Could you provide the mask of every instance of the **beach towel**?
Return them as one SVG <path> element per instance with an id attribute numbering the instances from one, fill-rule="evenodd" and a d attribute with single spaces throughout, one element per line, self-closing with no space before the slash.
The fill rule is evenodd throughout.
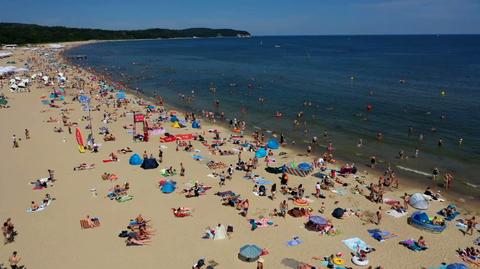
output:
<path id="1" fill-rule="evenodd" d="M 98 218 L 93 218 L 92 220 L 95 226 L 93 227 L 92 227 L 88 225 L 88 221 L 84 219 L 80 220 L 80 225 L 82 229 L 86 229 L 95 228 L 99 226 L 100 226 L 100 222 Z"/>
<path id="2" fill-rule="evenodd" d="M 200 155 L 194 155 L 191 157 L 195 160 L 199 161 L 203 159 L 204 159 L 204 157 Z"/>
<path id="3" fill-rule="evenodd" d="M 455 219 L 456 217 L 460 215 L 460 212 L 457 211 L 455 212 L 451 215 L 447 217 L 445 217 L 442 213 L 442 211 L 438 211 L 437 214 L 441 216 L 447 221 L 451 221 Z"/>
<path id="4" fill-rule="evenodd" d="M 43 204 L 43 203 L 38 206 L 40 207 L 36 210 L 32 210 L 31 208 L 29 208 L 25 211 L 29 213 L 35 212 L 39 212 L 45 210 L 47 206 L 49 206 L 51 204 L 51 200 L 50 200 L 45 204 Z"/>
<path id="5" fill-rule="evenodd" d="M 370 249 L 370 246 L 369 246 L 362 240 L 358 238 L 349 238 L 351 239 L 342 240 L 343 243 L 350 249 L 354 252 L 358 252 L 359 250 L 363 250 L 368 252 L 367 249 Z"/>
<path id="6" fill-rule="evenodd" d="M 390 205 L 392 205 L 390 206 L 395 205 L 400 203 L 400 201 L 394 199 L 388 198 L 384 198 L 383 201 L 384 204 Z"/>
<path id="7" fill-rule="evenodd" d="M 407 215 L 407 212 L 399 212 L 395 210 L 388 210 L 387 209 L 386 214 L 395 218 L 399 218 L 403 217 Z"/>
<path id="8" fill-rule="evenodd" d="M 325 267 L 328 267 L 328 262 L 326 261 L 321 261 L 320 264 Z M 334 269 L 346 269 L 345 267 L 341 266 L 334 265 Z"/>
<path id="9" fill-rule="evenodd" d="M 274 183 L 271 181 L 265 180 L 264 178 L 260 177 L 256 178 L 254 178 L 254 182 L 257 184 L 262 185 L 270 185 Z"/>
<path id="10" fill-rule="evenodd" d="M 330 191 L 341 196 L 345 196 L 347 194 L 347 190 L 344 188 L 336 188 L 338 189 L 334 189 Z"/>
<path id="11" fill-rule="evenodd" d="M 120 203 L 123 202 L 129 201 L 133 199 L 133 196 L 131 195 L 126 195 L 122 196 L 115 198 L 116 201 Z"/>
<path id="12" fill-rule="evenodd" d="M 293 238 L 293 239 L 287 242 L 287 246 L 291 247 L 293 246 L 297 246 L 303 243 L 303 242 L 300 238 L 296 237 Z"/>
<path id="13" fill-rule="evenodd" d="M 375 239 L 381 242 L 386 241 L 384 240 L 390 239 L 397 236 L 396 234 L 393 234 L 387 231 L 382 231 L 378 229 L 370 229 L 372 230 L 368 230 L 368 233 Z"/>
<path id="14" fill-rule="evenodd" d="M 405 246 L 411 250 L 416 251 L 423 251 L 429 248 L 425 247 L 423 247 L 418 245 L 416 241 L 412 239 L 408 239 L 400 242 L 398 243 Z"/>

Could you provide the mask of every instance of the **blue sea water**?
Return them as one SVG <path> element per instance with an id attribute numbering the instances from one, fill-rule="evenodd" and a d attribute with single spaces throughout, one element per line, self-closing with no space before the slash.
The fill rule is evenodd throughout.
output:
<path id="1" fill-rule="evenodd" d="M 94 43 L 74 48 L 66 52 L 67 55 L 87 55 L 87 59 L 73 62 L 78 65 L 93 67 L 96 71 L 110 75 L 114 80 L 126 82 L 130 88 L 137 88 L 148 95 L 160 95 L 172 106 L 195 111 L 224 111 L 227 116 L 247 121 L 250 127 L 264 128 L 277 133 L 284 132 L 290 141 L 295 140 L 298 147 L 305 148 L 304 143 L 316 135 L 324 145 L 332 140 L 339 158 L 362 165 L 368 163 L 371 155 L 375 155 L 385 165 L 390 164 L 399 171 L 417 180 L 428 180 L 425 175 L 430 173 L 434 167 L 455 173 L 456 178 L 454 184 L 457 190 L 478 197 L 480 181 L 478 174 L 480 167 L 480 36 L 283 36 L 276 37 L 131 41 Z M 299 111 L 305 112 L 299 127 L 294 127 L 293 122 Z M 397 158 L 399 150 L 404 150 L 409 159 L 404 160 Z M 178 94 L 194 98 L 193 102 L 187 103 Z M 277 120 L 273 115 L 278 110 L 285 115 Z M 420 149 L 419 158 L 413 158 L 415 148 Z M 385 137 L 377 142 L 376 135 L 380 131 Z M 364 146 L 357 148 L 357 141 L 363 138 Z M 215 109 L 214 100 L 220 100 L 220 106 Z M 440 138 L 444 143 L 442 147 L 436 146 Z M 373 108 L 369 113 L 365 107 L 370 104 Z M 325 130 L 329 133 L 326 139 L 323 135 Z M 258 102 L 259 98 L 264 98 L 264 103 Z M 459 139 L 463 139 L 463 144 L 459 146 Z M 408 134 L 410 126 L 414 133 Z M 424 140 L 418 139 L 422 133 Z"/>

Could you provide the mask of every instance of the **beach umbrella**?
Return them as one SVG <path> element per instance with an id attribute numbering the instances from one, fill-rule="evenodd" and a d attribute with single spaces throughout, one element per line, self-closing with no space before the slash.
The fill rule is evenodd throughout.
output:
<path id="1" fill-rule="evenodd" d="M 464 264 L 460 263 L 452 263 L 454 264 L 450 264 L 445 268 L 448 269 L 468 269 L 469 267 Z"/>
<path id="2" fill-rule="evenodd" d="M 316 225 L 326 225 L 328 222 L 328 220 L 323 217 L 316 215 L 312 216 L 310 216 L 309 219 L 310 222 Z"/>
<path id="3" fill-rule="evenodd" d="M 313 167 L 312 166 L 310 163 L 302 162 L 304 163 L 300 163 L 297 167 L 302 170 L 309 170 Z"/>
<path id="4" fill-rule="evenodd" d="M 260 256 L 262 252 L 262 249 L 256 245 L 249 245 L 247 244 L 240 248 L 239 255 L 240 258 L 250 262 L 253 261 L 257 260 Z"/>
<path id="5" fill-rule="evenodd" d="M 343 216 L 345 212 L 345 210 L 341 208 L 337 208 L 332 212 L 332 216 L 336 218 L 341 219 Z"/>
<path id="6" fill-rule="evenodd" d="M 80 95 L 79 97 L 79 101 L 82 103 L 87 103 L 91 100 L 90 99 L 88 96 L 84 95 Z"/>

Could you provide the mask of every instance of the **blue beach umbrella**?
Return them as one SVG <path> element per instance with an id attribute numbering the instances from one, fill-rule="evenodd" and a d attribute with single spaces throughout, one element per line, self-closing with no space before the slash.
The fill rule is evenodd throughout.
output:
<path id="1" fill-rule="evenodd" d="M 262 249 L 256 245 L 244 245 L 244 246 L 240 248 L 239 255 L 239 257 L 247 261 L 254 261 L 259 258 L 262 252 Z"/>

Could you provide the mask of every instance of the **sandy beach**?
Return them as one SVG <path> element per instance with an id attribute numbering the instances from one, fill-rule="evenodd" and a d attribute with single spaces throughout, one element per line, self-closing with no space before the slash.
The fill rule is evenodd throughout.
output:
<path id="1" fill-rule="evenodd" d="M 138 97 L 129 93 L 126 98 L 130 102 L 118 108 L 114 107 L 116 91 L 107 93 L 103 98 L 99 94 L 98 77 L 65 62 L 56 51 L 47 51 L 56 62 L 49 62 L 44 50 L 28 50 L 17 48 L 11 57 L 0 59 L 0 66 L 6 66 L 8 61 L 14 61 L 17 68 L 29 62 L 30 72 L 12 75 L 26 78 L 40 72 L 49 76 L 54 85 L 45 86 L 40 77 L 32 81 L 26 92 L 10 92 L 9 85 L 10 76 L 1 80 L 1 92 L 7 97 L 9 108 L 0 108 L 2 162 L 0 162 L 0 221 L 11 218 L 18 233 L 13 242 L 0 246 L 0 264 L 8 265 L 8 259 L 13 251 L 18 251 L 26 268 L 191 268 L 198 259 L 203 258 L 215 268 L 257 268 L 257 262 L 249 263 L 238 259 L 239 249 L 246 244 L 255 244 L 269 253 L 262 256 L 265 268 L 297 268 L 301 262 L 325 269 L 315 257 L 324 257 L 341 252 L 345 267 L 362 268 L 351 262 L 351 251 L 341 240 L 358 237 L 376 250 L 366 255 L 372 268 L 421 268 L 438 267 L 442 263 L 463 262 L 455 250 L 470 247 L 479 235 L 478 229 L 472 235 L 465 235 L 455 224 L 457 219 L 467 219 L 478 214 L 478 203 L 466 204 L 450 195 L 444 195 L 445 201 L 430 201 L 426 213 L 431 217 L 451 203 L 456 205 L 460 214 L 442 233 L 437 234 L 415 228 L 407 223 L 407 218 L 417 210 L 409 206 L 406 216 L 395 218 L 385 213 L 392 208 L 389 204 L 372 202 L 362 195 L 353 193 L 351 189 L 358 184 L 366 195 L 370 191 L 361 184 L 377 183 L 382 171 L 369 170 L 338 177 L 349 186 L 337 184 L 330 190 L 323 190 L 326 199 L 314 198 L 315 185 L 321 179 L 312 175 L 319 172 L 318 167 L 305 178 L 289 174 L 288 187 L 296 187 L 301 183 L 305 189 L 304 199 L 308 201 L 313 215 L 320 215 L 331 221 L 337 232 L 334 236 L 304 229 L 309 217 L 269 216 L 286 199 L 290 210 L 295 207 L 290 195 L 280 193 L 280 174 L 267 173 L 264 159 L 260 159 L 254 173 L 277 185 L 276 199 L 256 195 L 251 191 L 255 184 L 251 179 L 245 179 L 246 172 L 236 170 L 223 186 L 219 186 L 219 177 L 209 177 L 214 171 L 207 167 L 205 159 L 235 166 L 239 157 L 236 153 L 228 156 L 212 155 L 207 147 L 197 140 L 191 140 L 192 147 L 200 151 L 187 152 L 182 145 L 177 152 L 175 142 L 161 143 L 160 136 L 151 136 L 148 142 L 134 142 L 131 133 L 123 127 L 132 123 L 133 111 L 145 114 L 148 101 L 140 102 Z M 80 154 L 75 135 L 75 128 L 80 128 L 86 142 L 88 120 L 82 119 L 88 115 L 79 102 L 71 99 L 80 95 L 79 86 L 73 87 L 74 77 L 82 77 L 86 82 L 84 94 L 91 97 L 91 107 L 98 107 L 91 115 L 95 141 L 100 145 L 98 154 L 89 151 Z M 217 129 L 222 139 L 237 134 L 226 128 L 216 125 L 198 115 L 202 129 L 193 129 L 190 122 L 183 128 L 173 128 L 170 118 L 160 124 L 168 134 L 201 134 L 209 145 L 215 140 L 215 134 L 208 129 Z M 126 246 L 125 239 L 118 236 L 139 213 L 143 216 L 154 231 L 149 244 L 144 246 Z M 272 151 L 276 162 L 270 165 L 276 167 L 290 163 L 312 162 L 321 156 L 305 156 L 288 148 L 281 147 Z M 249 209 L 246 218 L 234 207 L 222 205 L 221 197 L 214 193 L 232 191 L 249 201 Z M 133 153 L 152 155 L 158 159 L 160 145 L 163 152 L 163 160 L 156 169 L 146 170 L 128 163 Z M 403 193 L 424 193 L 424 187 L 405 186 L 401 179 L 399 188 L 386 187 L 383 197 L 403 202 Z M 56 101 L 57 108 L 43 104 L 53 90 L 61 87 L 56 79 L 60 71 L 68 81 L 64 84 L 66 101 Z M 223 240 L 203 239 L 207 227 L 214 227 L 218 224 L 234 227 L 231 237 Z M 106 197 L 114 185 L 130 183 L 128 193 L 134 199 L 119 203 Z M 402 240 L 417 239 L 424 236 L 428 247 L 425 251 L 415 252 L 399 244 Z M 187 198 L 182 190 L 191 186 L 197 181 L 211 188 L 203 196 Z M 54 199 L 43 211 L 27 213 L 31 201 L 40 202 L 48 192 Z M 54 182 L 45 189 L 35 190 L 30 182 L 49 176 L 48 169 L 54 170 Z M 115 141 L 104 141 L 99 132 L 105 113 L 110 114 L 108 126 L 109 132 L 115 136 Z M 369 235 L 368 229 L 387 231 L 398 236 L 379 242 Z M 79 222 L 87 216 L 99 217 L 100 226 L 92 229 L 81 229 Z M 359 212 L 360 217 L 354 215 L 341 219 L 333 218 L 332 211 L 336 208 L 344 208 Z M 160 191 L 159 183 L 163 178 L 176 181 L 176 191 L 167 194 Z M 180 162 L 185 168 L 185 176 L 178 175 L 167 177 L 161 175 L 161 169 L 173 167 L 180 173 Z M 191 207 L 191 216 L 182 218 L 174 217 L 172 208 Z M 258 220 L 268 217 L 271 223 L 253 230 L 249 218 Z M 72 169 L 82 163 L 95 164 L 95 169 L 80 171 Z M 74 123 L 71 135 L 62 122 L 62 108 L 69 123 Z M 239 145 L 227 141 L 220 149 L 238 151 Z M 119 178 L 113 181 L 101 179 L 103 173 L 113 173 Z M 242 161 L 255 157 L 255 152 L 242 151 Z M 286 245 L 295 236 L 303 242 L 295 247 Z M 103 162 L 113 152 L 119 157 L 117 162 Z M 327 164 L 328 169 L 341 169 L 341 161 L 335 164 Z M 159 118 L 158 105 L 150 115 L 150 119 Z M 379 209 L 382 215 L 381 223 L 377 226 L 375 214 Z M 18 138 L 19 148 L 12 147 L 12 135 Z M 129 146 L 133 152 L 124 154 L 116 151 Z M 197 161 L 191 157 L 195 154 L 203 156 L 205 160 Z M 240 140 L 254 143 L 252 136 L 246 136 Z M 29 129 L 30 139 L 26 139 L 24 129 Z M 318 212 L 323 202 L 325 209 L 323 214 Z M 55 132 L 53 128 L 62 128 L 64 132 Z M 266 185 L 268 196 L 272 185 Z M 48 122 L 51 117 L 59 122 Z M 332 190 L 345 190 L 336 194 Z"/>

